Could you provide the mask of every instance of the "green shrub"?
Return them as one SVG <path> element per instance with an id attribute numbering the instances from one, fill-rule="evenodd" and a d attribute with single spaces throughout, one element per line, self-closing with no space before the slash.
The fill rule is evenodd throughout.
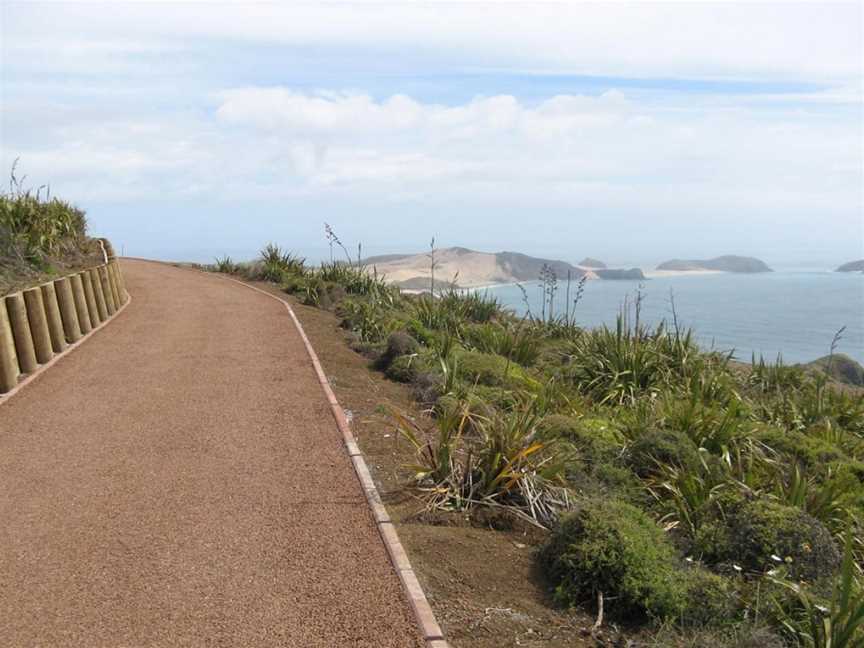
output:
<path id="1" fill-rule="evenodd" d="M 637 476 L 631 470 L 613 463 L 599 463 L 593 466 L 592 474 L 594 478 L 606 488 L 608 492 L 615 493 L 616 497 L 631 504 L 638 505 L 644 508 L 650 503 L 650 497 Z"/>
<path id="2" fill-rule="evenodd" d="M 848 459 L 844 452 L 835 445 L 811 435 L 797 431 L 765 426 L 759 429 L 754 433 L 754 437 L 777 452 L 781 453 L 804 464 L 807 468 L 819 469 L 828 464 L 837 463 L 846 463 Z"/>
<path id="3" fill-rule="evenodd" d="M 688 604 L 682 616 L 682 622 L 688 626 L 718 626 L 728 624 L 737 614 L 739 606 L 736 592 L 727 579 L 698 566 L 689 569 L 682 575 L 686 586 Z"/>
<path id="4" fill-rule="evenodd" d="M 536 439 L 536 426 L 539 418 L 530 400 L 520 408 L 503 414 L 497 413 L 493 417 L 472 419 L 471 413 L 464 407 L 441 411 L 436 421 L 437 433 L 432 435 L 407 417 L 396 414 L 400 431 L 418 450 L 418 462 L 414 467 L 416 481 L 426 486 L 424 496 L 431 507 L 449 510 L 466 510 L 483 505 L 508 508 L 543 525 L 550 524 L 568 502 L 561 489 L 564 459 L 550 451 L 552 444 Z"/>
<path id="5" fill-rule="evenodd" d="M 423 364 L 418 355 L 402 355 L 395 358 L 389 363 L 384 374 L 390 379 L 398 382 L 409 383 L 414 382 L 423 368 Z"/>
<path id="6" fill-rule="evenodd" d="M 539 347 L 542 337 L 532 328 L 524 323 L 517 325 L 507 325 L 496 322 L 487 322 L 482 324 L 474 324 L 466 328 L 463 334 L 463 340 L 467 346 L 482 352 L 500 355 L 522 366 L 531 366 L 536 360 L 539 353 Z"/>
<path id="7" fill-rule="evenodd" d="M 269 243 L 260 251 L 260 265 L 256 279 L 281 283 L 286 275 L 297 275 L 302 276 L 306 274 L 305 260 L 289 252 L 285 251 L 276 244 Z"/>
<path id="8" fill-rule="evenodd" d="M 22 187 L 15 175 L 15 165 L 13 165 L 9 193 L 0 193 L 0 296 L 20 286 L 30 285 L 46 278 L 40 275 L 57 273 L 63 269 L 92 264 L 98 259 L 101 264 L 102 256 L 98 242 L 85 236 L 87 224 L 84 212 L 61 200 L 44 195 L 41 188 L 35 192 Z"/>
<path id="9" fill-rule="evenodd" d="M 392 313 L 379 302 L 366 300 L 354 297 L 346 299 L 340 303 L 337 312 L 342 318 L 342 325 L 357 334 L 363 342 L 379 342 L 385 340 L 394 327 L 400 324 L 392 318 Z"/>
<path id="10" fill-rule="evenodd" d="M 234 263 L 230 256 L 227 255 L 223 257 L 216 257 L 215 262 L 215 266 L 214 268 L 216 272 L 228 274 L 235 274 L 238 270 L 238 264 Z"/>
<path id="11" fill-rule="evenodd" d="M 697 446 L 719 454 L 742 435 L 746 417 L 745 409 L 738 400 L 733 400 L 724 407 L 716 403 L 706 404 L 697 397 L 682 398 L 677 395 L 669 395 L 662 403 L 660 414 L 664 427 L 686 434 Z"/>
<path id="12" fill-rule="evenodd" d="M 457 317 L 476 323 L 485 323 L 502 314 L 503 308 L 498 299 L 486 292 L 482 293 L 475 291 L 462 291 L 452 288 L 439 294 L 438 301 L 442 310 L 454 313 Z"/>
<path id="13" fill-rule="evenodd" d="M 788 565 L 789 573 L 795 578 L 813 580 L 831 576 L 840 564 L 840 554 L 831 533 L 817 520 L 799 509 L 765 499 L 748 499 L 742 495 L 727 493 L 720 498 L 717 505 L 718 515 L 713 521 L 703 524 L 696 536 L 694 547 L 708 563 L 730 563 L 752 572 L 764 572 L 778 566 L 775 556 Z"/>
<path id="14" fill-rule="evenodd" d="M 572 347 L 571 340 L 567 339 L 553 338 L 546 338 L 541 341 L 535 364 L 546 372 L 554 374 L 558 372 L 570 362 L 571 358 Z"/>
<path id="15" fill-rule="evenodd" d="M 536 387 L 536 383 L 529 378 L 521 367 L 501 356 L 473 351 L 463 351 L 458 353 L 458 360 L 461 372 L 465 379 L 478 384 L 493 387 L 501 387 L 505 386 L 514 389 L 526 389 L 530 390 Z"/>
<path id="16" fill-rule="evenodd" d="M 652 429 L 645 432 L 634 441 L 627 451 L 627 460 L 632 469 L 641 476 L 649 476 L 657 471 L 658 463 L 672 465 L 680 468 L 696 470 L 700 466 L 699 450 L 689 437 L 680 432 L 663 429 Z"/>
<path id="17" fill-rule="evenodd" d="M 471 397 L 486 404 L 491 410 L 502 412 L 507 412 L 519 406 L 522 402 L 517 393 L 512 390 L 505 387 L 492 387 L 480 384 L 474 385 L 466 385 L 467 392 L 471 394 Z"/>
<path id="18" fill-rule="evenodd" d="M 606 612 L 620 618 L 639 616 L 661 619 L 678 617 L 687 607 L 687 585 L 682 576 L 676 554 L 662 529 L 642 511 L 631 505 L 615 500 L 586 500 L 577 511 L 563 517 L 538 555 L 541 565 L 555 587 L 554 597 L 561 605 L 572 606 L 594 602 L 601 591 L 607 601 Z"/>
<path id="19" fill-rule="evenodd" d="M 575 418 L 558 414 L 545 416 L 541 423 L 539 431 L 541 438 L 560 438 L 571 442 L 579 450 L 585 460 L 592 462 L 609 461 L 617 455 L 624 444 L 624 439 L 608 420 L 599 418 Z"/>
<path id="20" fill-rule="evenodd" d="M 416 354 L 419 350 L 419 343 L 409 334 L 403 330 L 399 330 L 392 333 L 388 336 L 386 349 L 377 364 L 377 367 L 382 370 L 386 370 L 395 359 L 400 356 L 408 356 Z"/>
<path id="21" fill-rule="evenodd" d="M 486 353 L 469 351 L 460 353 L 459 358 L 460 366 L 465 376 L 482 385 L 493 386 L 502 386 L 507 380 L 507 374 L 511 364 L 501 356 Z"/>
<path id="22" fill-rule="evenodd" d="M 698 350 L 690 332 L 679 334 L 669 332 L 662 323 L 652 331 L 637 323 L 634 327 L 629 324 L 627 312 L 618 315 L 615 330 L 605 327 L 583 332 L 572 344 L 570 362 L 566 371 L 568 377 L 579 389 L 599 403 L 633 403 L 641 396 L 656 394 L 681 380 L 689 372 L 705 365 L 698 361 Z"/>
<path id="23" fill-rule="evenodd" d="M 64 250 L 77 249 L 85 242 L 86 222 L 84 212 L 59 199 L 42 199 L 39 193 L 17 192 L 11 195 L 0 195 L 0 256 L 19 254 L 29 261 L 38 262 L 48 257 L 61 254 Z"/>
<path id="24" fill-rule="evenodd" d="M 581 451 L 566 464 L 565 475 L 569 488 L 581 497 L 592 499 L 614 499 L 648 510 L 653 502 L 652 498 L 639 478 L 630 470 L 613 462 L 597 462 L 587 459 Z"/>
<path id="25" fill-rule="evenodd" d="M 394 306 L 400 302 L 400 296 L 397 288 L 386 283 L 383 276 L 379 276 L 375 268 L 370 269 L 366 266 L 335 261 L 327 263 L 323 263 L 315 273 L 323 280 L 331 283 L 340 285 L 347 295 L 366 297 L 377 303 L 390 307 Z"/>

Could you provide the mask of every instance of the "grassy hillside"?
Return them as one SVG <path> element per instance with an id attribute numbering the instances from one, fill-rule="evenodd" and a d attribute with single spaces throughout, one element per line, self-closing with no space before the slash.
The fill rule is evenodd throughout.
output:
<path id="1" fill-rule="evenodd" d="M 843 354 L 835 354 L 831 356 L 825 356 L 805 365 L 806 368 L 809 368 L 817 372 L 824 372 L 839 382 L 850 385 L 864 387 L 864 367 L 851 358 Z"/>
<path id="2" fill-rule="evenodd" d="M 573 281 L 583 276 L 585 271 L 562 261 L 538 258 L 513 252 L 485 253 L 459 247 L 436 249 L 434 259 L 434 271 L 436 286 L 439 282 L 444 285 L 454 284 L 461 287 L 470 287 L 535 280 L 545 266 L 563 280 L 569 275 Z M 433 258 L 429 252 L 410 255 L 387 255 L 368 258 L 361 262 L 364 266 L 376 268 L 379 274 L 395 285 L 409 289 L 428 289 L 431 283 Z"/>
<path id="3" fill-rule="evenodd" d="M 726 356 L 699 351 L 690 331 L 664 325 L 649 329 L 639 321 L 639 297 L 631 310 L 620 312 L 616 327 L 585 331 L 562 317 L 515 317 L 492 298 L 449 290 L 431 295 L 404 295 L 362 267 L 330 263 L 314 269 L 271 245 L 255 265 L 240 268 L 224 258 L 215 269 L 273 281 L 306 303 L 336 311 L 353 335 L 354 346 L 391 379 L 412 385 L 418 403 L 435 415 L 430 426 L 405 412 L 391 411 L 395 427 L 416 449 L 412 480 L 405 484 L 430 511 L 464 517 L 492 510 L 547 531 L 535 549 L 538 572 L 548 581 L 553 605 L 582 608 L 634 630 L 658 632 L 658 645 L 775 646 L 844 647 L 863 646 L 864 598 L 864 399 L 861 391 L 837 385 L 827 373 L 755 359 L 749 367 L 734 366 Z"/>
<path id="4" fill-rule="evenodd" d="M 64 270 L 91 264 L 98 259 L 98 245 L 86 235 L 87 222 L 84 212 L 64 201 L 51 197 L 41 190 L 24 190 L 15 177 L 13 172 L 10 192 L 0 194 L 0 295 L 54 276 Z"/>

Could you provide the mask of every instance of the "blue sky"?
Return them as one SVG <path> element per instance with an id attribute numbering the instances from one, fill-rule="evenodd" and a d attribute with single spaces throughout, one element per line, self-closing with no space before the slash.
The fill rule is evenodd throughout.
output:
<path id="1" fill-rule="evenodd" d="M 324 252 L 323 222 L 330 222 L 347 242 L 361 241 L 371 253 L 420 250 L 431 240 L 492 251 L 507 249 L 574 260 L 590 255 L 622 263 L 651 263 L 667 257 L 752 254 L 777 264 L 829 264 L 864 255 L 862 215 L 862 19 L 860 3 L 434 3 L 26 3 L 2 4 L 0 163 L 7 169 L 17 157 L 21 174 L 87 209 L 94 231 L 110 237 L 130 255 L 205 260 L 224 253 L 247 257 L 270 239 L 313 257 Z"/>

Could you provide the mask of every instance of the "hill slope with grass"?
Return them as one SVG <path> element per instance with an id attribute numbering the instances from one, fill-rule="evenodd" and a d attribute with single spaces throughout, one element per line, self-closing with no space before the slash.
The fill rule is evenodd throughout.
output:
<path id="1" fill-rule="evenodd" d="M 465 288 L 537 280 L 544 265 L 552 268 L 559 278 L 566 278 L 568 271 L 574 279 L 580 278 L 586 271 L 563 261 L 539 258 L 513 252 L 486 253 L 459 247 L 451 247 L 435 250 L 435 273 L 436 286 L 440 283 Z M 429 288 L 432 271 L 432 261 L 429 251 L 411 255 L 389 255 L 369 258 L 363 261 L 365 265 L 374 267 L 389 283 L 403 288 L 414 289 Z"/>
<path id="2" fill-rule="evenodd" d="M 30 286 L 67 271 L 92 265 L 100 260 L 100 249 L 96 240 L 86 235 L 87 224 L 84 212 L 66 202 L 55 197 L 43 196 L 41 190 L 34 191 L 22 188 L 12 170 L 11 192 L 0 194 L 0 296 Z"/>
<path id="3" fill-rule="evenodd" d="M 662 271 L 677 271 L 681 272 L 692 271 L 713 271 L 737 273 L 753 273 L 772 272 L 771 268 L 761 260 L 755 258 L 731 255 L 726 255 L 705 260 L 687 260 L 675 259 L 659 264 L 656 269 Z"/>
<path id="4" fill-rule="evenodd" d="M 803 366 L 826 373 L 833 379 L 841 383 L 855 386 L 864 387 L 864 366 L 848 356 L 844 354 L 836 354 L 825 356 Z"/>
<path id="5" fill-rule="evenodd" d="M 564 279 L 569 275 L 574 280 L 585 276 L 590 279 L 643 279 L 643 274 L 638 268 L 626 269 L 609 269 L 599 262 L 597 266 L 573 265 L 564 261 L 534 257 L 516 252 L 490 253 L 475 251 L 460 246 L 435 250 L 435 289 L 452 285 L 459 288 L 468 288 L 538 280 L 544 267 L 551 268 L 559 280 Z M 432 270 L 432 259 L 429 252 L 414 254 L 395 254 L 370 257 L 363 261 L 363 265 L 374 268 L 389 283 L 404 289 L 419 290 L 429 289 Z"/>

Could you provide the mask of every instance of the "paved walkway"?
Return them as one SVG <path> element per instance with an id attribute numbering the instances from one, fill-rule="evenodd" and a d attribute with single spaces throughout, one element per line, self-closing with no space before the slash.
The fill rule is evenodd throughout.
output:
<path id="1" fill-rule="evenodd" d="M 283 306 L 265 296 L 214 276 L 145 262 L 124 261 L 123 268 L 133 303 L 112 323 L 0 409 L 0 645 L 101 647 L 178 646 L 391 646 L 401 648 L 423 645 L 382 543 L 303 344 Z"/>

